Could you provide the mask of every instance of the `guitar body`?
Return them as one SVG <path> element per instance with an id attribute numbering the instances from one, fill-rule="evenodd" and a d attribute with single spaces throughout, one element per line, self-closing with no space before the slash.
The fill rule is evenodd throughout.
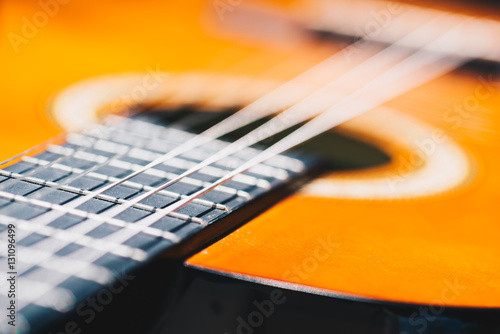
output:
<path id="1" fill-rule="evenodd" d="M 472 64 L 437 78 L 318 137 L 301 150 L 324 161 L 321 173 L 284 199 L 253 214 L 219 239 L 192 250 L 180 260 L 159 256 L 137 276 L 130 291 L 117 297 L 133 309 L 111 305 L 90 327 L 94 333 L 109 327 L 109 319 L 123 319 L 125 330 L 160 332 L 258 333 L 316 331 L 401 333 L 454 332 L 469 330 L 498 331 L 498 311 L 500 304 L 499 216 L 496 210 L 499 194 L 500 147 L 499 80 L 492 71 L 497 65 Z M 30 18 L 43 8 L 35 2 L 3 2 L 4 29 L 23 38 L 3 40 L 2 64 L 8 79 L 1 83 L 5 96 L 4 103 L 1 160 L 6 159 L 60 133 L 97 121 L 108 113 L 120 114 L 133 108 L 175 111 L 183 107 L 214 114 L 246 105 L 342 48 L 342 42 L 298 34 L 279 43 L 269 43 L 270 37 L 243 27 L 241 41 L 219 27 L 246 10 L 243 3 L 227 1 L 166 4 L 151 0 L 144 2 L 72 2 L 58 5 L 56 13 L 43 26 Z M 250 7 L 250 15 L 260 15 L 287 22 L 282 12 L 297 14 L 297 4 L 285 2 Z M 22 34 L 26 28 L 18 17 L 27 17 L 37 27 L 29 37 Z M 204 11 L 212 13 L 200 26 L 192 15 Z M 370 52 L 363 50 L 352 57 L 363 57 Z M 344 64 L 338 74 L 351 68 Z M 207 29 L 217 37 L 206 36 Z"/>

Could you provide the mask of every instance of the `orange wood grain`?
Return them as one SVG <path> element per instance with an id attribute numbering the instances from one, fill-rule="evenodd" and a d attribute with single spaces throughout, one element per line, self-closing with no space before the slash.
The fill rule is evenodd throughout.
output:
<path id="1" fill-rule="evenodd" d="M 474 307 L 500 307 L 500 252 L 497 245 L 500 235 L 500 218 L 496 209 L 500 194 L 500 155 L 500 116 L 498 109 L 500 98 L 498 87 L 491 87 L 493 92 L 489 98 L 481 101 L 482 112 L 478 110 L 474 116 L 480 117 L 489 126 L 476 128 L 465 119 L 461 126 L 455 129 L 443 120 L 443 114 L 448 107 L 473 95 L 481 81 L 476 77 L 450 74 L 401 97 L 389 104 L 405 111 L 404 105 L 410 106 L 406 111 L 442 128 L 474 157 L 478 171 L 471 171 L 475 180 L 464 188 L 439 196 L 415 199 L 391 200 L 358 200 L 323 198 L 300 194 L 295 195 L 269 210 L 225 238 L 189 259 L 187 265 L 283 286 L 287 283 L 297 284 L 296 289 L 316 289 L 318 293 L 344 294 L 361 298 L 371 298 L 388 301 Z M 411 102 L 424 96 L 428 100 L 422 105 L 433 109 L 423 110 Z M 325 252 L 323 243 L 332 242 L 331 252 Z"/>
<path id="2" fill-rule="evenodd" d="M 297 288 L 311 287 L 323 291 L 385 300 L 452 305 L 500 307 L 500 252 L 498 246 L 500 223 L 497 208 L 500 199 L 499 114 L 500 99 L 497 86 L 489 98 L 481 100 L 482 111 L 462 118 L 459 127 L 445 116 L 450 106 L 474 94 L 480 82 L 478 77 L 450 74 L 388 104 L 444 130 L 476 160 L 475 181 L 456 192 L 424 199 L 375 201 L 322 198 L 298 194 L 280 203 L 235 232 L 188 260 L 188 265 L 258 279 L 299 284 Z M 0 131 L 0 161 L 58 134 L 61 130 L 46 116 L 46 103 L 59 91 L 71 83 L 97 75 L 157 68 L 163 71 L 180 71 L 198 69 L 253 75 L 264 73 L 282 79 L 291 78 L 332 52 L 328 47 L 315 52 L 305 45 L 286 49 L 272 48 L 262 49 L 262 45 L 225 41 L 208 35 L 207 24 L 202 14 L 213 9 L 209 0 L 166 2 L 158 0 L 124 1 L 71 0 L 42 28 L 16 53 L 6 35 L 11 32 L 20 33 L 24 17 L 30 18 L 41 9 L 37 1 L 5 1 L 0 4 L 0 27 L 3 37 L 0 41 L 0 88 L 2 99 Z M 286 62 L 282 68 L 273 67 Z"/>

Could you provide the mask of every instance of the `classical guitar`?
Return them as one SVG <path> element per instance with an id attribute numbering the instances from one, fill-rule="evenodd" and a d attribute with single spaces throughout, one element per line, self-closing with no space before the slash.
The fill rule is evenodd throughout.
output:
<path id="1" fill-rule="evenodd" d="M 500 333 L 499 193 L 500 100 L 498 71 L 500 23 L 491 4 L 360 1 L 279 1 L 267 3 L 216 0 L 187 3 L 70 1 L 2 2 L 2 53 L 4 104 L 0 180 L 1 333 L 441 333 Z"/>

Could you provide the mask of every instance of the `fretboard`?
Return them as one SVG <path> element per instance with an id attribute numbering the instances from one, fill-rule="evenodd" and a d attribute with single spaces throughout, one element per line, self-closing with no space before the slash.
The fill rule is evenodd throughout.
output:
<path id="1" fill-rule="evenodd" d="M 105 185 L 127 176 L 195 135 L 177 121 L 173 126 L 154 125 L 149 118 L 115 120 L 109 125 L 95 125 L 83 132 L 68 134 L 64 143 L 49 145 L 44 152 L 30 156 L 25 156 L 18 162 L 0 170 L 0 198 L 1 268 L 0 296 L 6 301 L 9 283 L 4 279 L 11 271 L 16 278 L 17 292 L 15 298 L 17 314 L 16 324 L 21 333 L 36 328 L 39 324 L 54 321 L 60 314 L 72 311 L 77 303 L 117 279 L 123 274 L 145 264 L 156 255 L 169 252 L 227 216 L 278 188 L 296 179 L 307 170 L 307 164 L 299 158 L 287 156 L 277 156 L 222 185 L 150 225 L 142 225 L 141 220 L 158 210 L 206 186 L 259 152 L 259 148 L 248 148 L 207 167 L 142 201 L 133 205 L 111 219 L 101 215 L 111 208 L 122 205 L 139 195 L 177 176 L 198 162 L 229 144 L 225 141 L 216 140 L 164 162 L 76 207 L 71 207 L 72 202 Z M 5 242 L 11 231 L 15 235 L 15 261 L 11 267 L 7 267 L 8 250 Z M 1 333 L 8 333 L 13 328 L 2 319 Z M 64 214 L 51 215 L 55 212 Z"/>

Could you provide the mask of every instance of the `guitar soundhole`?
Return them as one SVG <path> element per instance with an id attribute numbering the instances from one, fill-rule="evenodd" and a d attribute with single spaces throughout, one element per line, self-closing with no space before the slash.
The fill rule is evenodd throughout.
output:
<path id="1" fill-rule="evenodd" d="M 360 140 L 340 133 L 334 129 L 301 144 L 294 148 L 293 152 L 318 158 L 322 161 L 326 168 L 330 170 L 351 170 L 372 168 L 388 164 L 391 160 L 390 156 L 376 147 Z M 229 116 L 235 110 L 228 110 L 217 112 L 202 111 L 189 108 L 182 108 L 173 110 L 153 109 L 134 116 L 146 121 L 167 126 L 177 124 L 194 133 L 199 133 Z M 264 118 L 230 133 L 221 138 L 230 142 L 235 140 L 268 121 L 270 118 Z M 264 140 L 256 146 L 261 148 L 270 146 L 298 128 L 301 124 Z"/>

